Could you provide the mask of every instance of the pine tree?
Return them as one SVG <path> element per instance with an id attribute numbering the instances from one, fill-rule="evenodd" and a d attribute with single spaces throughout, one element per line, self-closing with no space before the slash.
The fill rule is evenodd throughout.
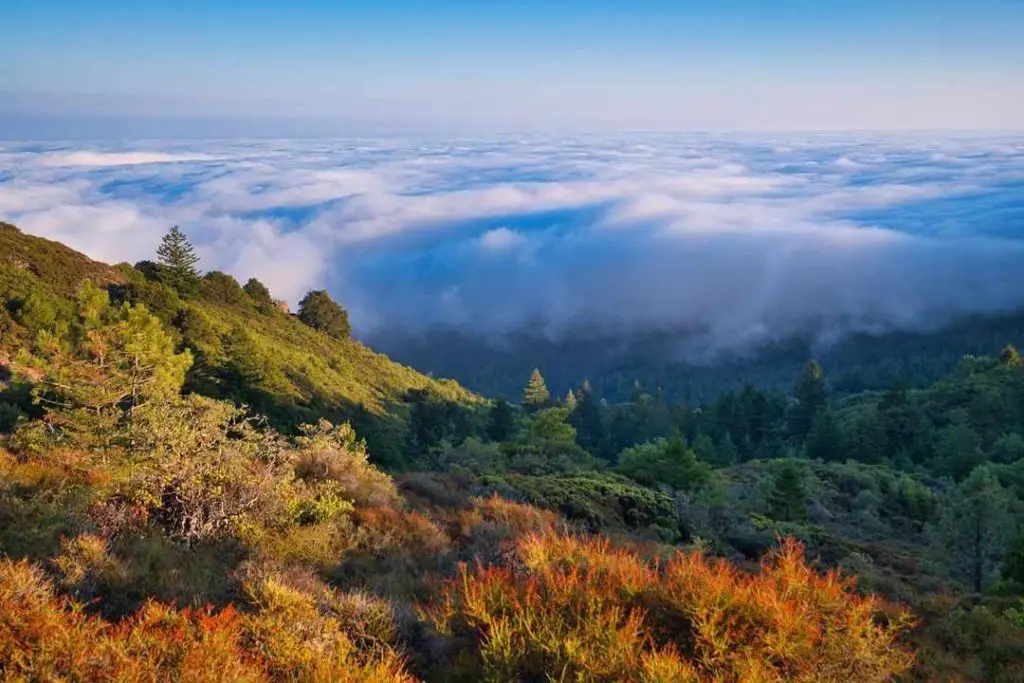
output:
<path id="1" fill-rule="evenodd" d="M 167 234 L 163 237 L 157 251 L 158 260 L 162 266 L 162 276 L 168 284 L 176 289 L 182 294 L 193 294 L 198 288 L 198 273 L 195 266 L 200 260 L 194 248 L 180 228 L 176 225 L 171 227 Z"/>
<path id="2" fill-rule="evenodd" d="M 510 440 L 515 436 L 516 428 L 516 421 L 513 407 L 508 401 L 503 398 L 499 398 L 491 409 L 489 415 L 489 422 L 487 428 L 487 435 L 490 440 L 496 442 L 505 442 Z"/>
<path id="3" fill-rule="evenodd" d="M 45 412 L 44 420 L 50 436 L 65 440 L 81 448 L 103 450 L 117 446 L 133 449 L 141 420 L 150 409 L 166 402 L 179 394 L 192 359 L 190 351 L 175 354 L 173 337 L 165 331 L 161 322 L 141 306 L 110 307 L 107 292 L 87 283 L 78 296 L 78 316 L 75 334 L 68 336 L 51 332 L 41 332 L 37 340 L 36 353 L 29 361 L 41 378 L 33 389 L 34 400 Z"/>
<path id="4" fill-rule="evenodd" d="M 816 418 L 812 429 L 805 444 L 807 457 L 814 460 L 833 461 L 844 461 L 844 450 L 840 431 L 831 410 L 825 407 Z"/>
<path id="5" fill-rule="evenodd" d="M 1012 493 L 1002 486 L 992 470 L 986 465 L 974 469 L 968 477 L 950 492 L 940 509 L 940 515 L 934 534 L 951 569 L 968 582 L 976 592 L 981 592 L 995 578 L 1016 528 L 1013 510 L 1015 501 Z"/>
<path id="6" fill-rule="evenodd" d="M 804 484 L 804 477 L 800 467 L 794 462 L 790 461 L 784 463 L 775 476 L 772 489 L 769 495 L 769 507 L 771 516 L 775 519 L 781 521 L 798 521 L 806 518 L 806 502 L 807 496 Z"/>
<path id="7" fill-rule="evenodd" d="M 608 442 L 603 415 L 604 408 L 593 392 L 589 381 L 585 380 L 576 393 L 577 407 L 569 416 L 569 421 L 577 430 L 577 441 L 579 445 L 593 455 L 609 460 L 615 455 L 609 452 Z"/>
<path id="8" fill-rule="evenodd" d="M 578 403 L 574 393 L 571 388 L 567 393 L 564 402 L 565 407 L 569 408 L 570 413 L 575 411 L 577 407 Z"/>
<path id="9" fill-rule="evenodd" d="M 794 396 L 796 403 L 791 410 L 789 425 L 791 434 L 799 438 L 806 437 L 812 428 L 819 411 L 825 407 L 827 398 L 822 369 L 818 362 L 812 359 L 808 361 L 794 388 Z"/>
<path id="10" fill-rule="evenodd" d="M 546 385 L 544 378 L 538 369 L 533 369 L 527 385 L 524 391 L 524 404 L 530 411 L 535 411 L 545 407 L 550 403 L 550 393 Z"/>

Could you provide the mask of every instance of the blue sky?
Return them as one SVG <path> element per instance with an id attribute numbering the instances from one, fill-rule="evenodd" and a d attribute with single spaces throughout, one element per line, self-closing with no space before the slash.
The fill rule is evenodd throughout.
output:
<path id="1" fill-rule="evenodd" d="M 692 2 L 681 0 L 527 1 L 502 3 L 394 0 L 386 2 L 231 0 L 6 0 L 0 4 L 0 25 L 7 27 L 0 49 L 0 135 L 7 137 L 171 136 L 186 135 L 304 135 L 405 132 L 583 131 L 596 130 L 1017 129 L 1024 128 L 1024 3 L 1019 0 L 811 0 Z"/>

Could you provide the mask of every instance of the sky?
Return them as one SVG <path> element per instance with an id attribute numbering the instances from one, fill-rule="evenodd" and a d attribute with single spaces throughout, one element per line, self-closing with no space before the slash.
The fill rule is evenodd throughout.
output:
<path id="1" fill-rule="evenodd" d="M 1024 3 L 1020 0 L 724 0 L 717 2 L 682 0 L 524 0 L 504 3 L 455 0 L 364 2 L 331 0 L 6 0 L 0 4 L 0 24 L 7 29 L 0 45 L 0 138 L 21 139 L 344 136 L 349 135 L 453 135 L 525 132 L 570 134 L 629 131 L 1024 129 Z"/>
<path id="2" fill-rule="evenodd" d="M 649 329 L 694 331 L 701 350 L 750 350 L 769 342 L 809 333 L 826 344 L 848 333 L 931 329 L 971 314 L 995 314 L 1024 310 L 1024 133 L 855 133 L 611 133 L 574 136 L 525 134 L 451 137 L 392 137 L 0 143 L 0 218 L 109 262 L 151 260 L 168 225 L 179 224 L 197 246 L 203 270 L 224 270 L 242 281 L 255 276 L 294 306 L 307 290 L 326 287 L 350 312 L 358 336 L 381 335 L 398 326 L 412 331 L 451 326 L 498 339 L 523 324 L 556 338 L 585 326 L 613 334 Z"/>

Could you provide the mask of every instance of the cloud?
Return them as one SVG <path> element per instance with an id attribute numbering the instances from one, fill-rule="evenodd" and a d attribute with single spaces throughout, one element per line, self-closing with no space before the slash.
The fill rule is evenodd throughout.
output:
<path id="1" fill-rule="evenodd" d="M 171 154 L 152 152 L 126 152 L 118 153 L 110 152 L 76 151 L 64 153 L 58 152 L 40 155 L 37 160 L 40 165 L 54 167 L 92 167 L 123 166 L 194 161 L 207 161 L 214 158 L 204 154 Z"/>
<path id="2" fill-rule="evenodd" d="M 499 252 L 508 251 L 514 249 L 518 246 L 523 244 L 528 240 L 525 236 L 517 232 L 504 227 L 500 227 L 489 231 L 483 234 L 478 241 L 480 248 L 485 251 L 494 252 Z"/>
<path id="3" fill-rule="evenodd" d="M 205 267 L 261 279 L 293 305 L 309 288 L 328 287 L 349 307 L 358 330 L 460 324 L 495 335 L 530 320 L 557 336 L 581 324 L 618 332 L 643 328 L 685 329 L 695 333 L 693 350 L 740 348 L 802 332 L 831 338 L 848 332 L 931 327 L 961 315 L 1019 309 L 1024 298 L 1024 136 L 823 135 L 727 136 L 665 135 L 578 138 L 385 139 L 126 144 L 80 148 L 10 143 L 0 149 L 0 216 L 31 232 L 64 241 L 96 258 L 114 261 L 149 258 L 167 225 L 180 224 L 197 244 Z"/>

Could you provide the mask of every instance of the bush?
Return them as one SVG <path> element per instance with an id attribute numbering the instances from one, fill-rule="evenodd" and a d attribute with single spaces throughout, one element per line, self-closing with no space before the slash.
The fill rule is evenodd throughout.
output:
<path id="1" fill-rule="evenodd" d="M 300 427 L 302 434 L 296 438 L 297 451 L 294 457 L 295 475 L 308 482 L 331 480 L 338 484 L 340 494 L 358 505 L 385 506 L 397 504 L 399 497 L 390 476 L 375 468 L 369 461 L 365 443 L 357 438 L 353 429 L 346 422 L 336 427 L 324 419 L 315 425 L 304 425 Z"/>
<path id="2" fill-rule="evenodd" d="M 0 670 L 7 680 L 143 681 L 246 682 L 292 680 L 355 683 L 393 683 L 413 680 L 404 670 L 400 656 L 386 642 L 362 652 L 345 633 L 344 617 L 351 628 L 364 618 L 366 633 L 383 633 L 380 608 L 360 595 L 350 601 L 334 598 L 334 614 L 326 614 L 324 602 L 270 578 L 247 584 L 248 593 L 258 612 L 244 617 L 230 607 L 218 612 L 207 609 L 180 611 L 152 602 L 118 625 L 85 615 L 80 604 L 58 599 L 40 571 L 29 564 L 0 561 Z"/>
<path id="3" fill-rule="evenodd" d="M 801 546 L 789 541 L 764 561 L 760 575 L 742 575 L 722 561 L 709 561 L 698 553 L 676 555 L 660 566 L 649 564 L 628 550 L 614 550 L 605 539 L 583 540 L 571 536 L 531 535 L 517 545 L 522 572 L 502 567 L 463 568 L 459 578 L 448 583 L 443 597 L 424 612 L 443 635 L 450 636 L 453 650 L 449 680 L 543 680 L 555 671 L 561 680 L 588 681 L 886 681 L 910 668 L 914 658 L 900 642 L 910 623 L 898 610 L 889 620 L 875 620 L 883 605 L 874 599 L 856 596 L 851 583 L 833 572 L 821 577 L 804 563 Z"/>

